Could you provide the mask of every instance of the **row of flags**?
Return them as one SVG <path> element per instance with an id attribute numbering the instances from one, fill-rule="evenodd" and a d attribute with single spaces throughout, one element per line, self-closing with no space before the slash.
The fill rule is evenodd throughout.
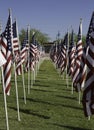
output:
<path id="1" fill-rule="evenodd" d="M 18 33 L 18 28 L 16 19 L 13 24 L 12 22 L 12 18 L 11 11 L 9 11 L 9 14 L 6 26 L 4 31 L 1 35 L 0 44 L 1 48 L 1 52 L 6 60 L 6 65 L 5 63 L 3 67 L 4 69 L 4 77 L 5 87 L 6 89 L 5 90 L 7 94 L 9 90 L 11 85 L 10 86 L 11 80 L 11 68 L 13 63 L 15 62 L 16 66 L 16 71 L 17 75 L 21 75 L 22 71 L 22 66 L 21 66 L 24 62 L 25 66 L 25 71 L 28 71 L 29 69 L 34 70 L 34 69 L 36 62 L 38 62 L 40 55 L 43 52 L 40 52 L 40 48 L 39 48 L 40 46 L 36 40 L 36 35 L 35 37 L 36 33 L 33 34 L 31 43 L 28 42 L 30 42 L 29 39 L 30 35 L 29 37 L 29 28 L 27 28 L 26 36 L 22 44 L 20 45 Z"/>
<path id="2" fill-rule="evenodd" d="M 56 65 L 56 68 L 59 68 L 61 73 L 61 74 L 66 70 L 68 75 L 71 77 L 74 89 L 78 92 L 82 92 L 82 102 L 85 115 L 86 116 L 90 117 L 93 113 L 94 115 L 94 13 L 93 11 L 91 18 L 89 27 L 88 32 L 86 38 L 86 44 L 83 44 L 82 39 L 82 18 L 79 25 L 78 36 L 76 46 L 74 43 L 74 31 L 72 28 L 70 43 L 69 45 L 69 32 L 66 33 L 63 40 L 60 41 L 62 42 L 54 43 L 54 44 L 51 49 L 50 54 L 50 56 L 52 60 Z"/>
<path id="3" fill-rule="evenodd" d="M 68 75 L 72 78 L 73 86 L 77 92 L 78 92 L 82 91 L 83 93 L 82 102 L 84 110 L 85 116 L 91 116 L 94 112 L 94 86 L 93 88 L 94 80 L 94 12 L 93 12 L 90 23 L 86 39 L 86 43 L 83 47 L 82 38 L 82 21 L 80 21 L 80 23 L 78 33 L 78 37 L 76 46 L 75 47 L 74 40 L 74 32 L 72 29 L 71 35 L 70 46 L 69 43 L 69 32 L 66 33 L 63 40 L 59 43 L 55 43 L 51 49 L 50 54 L 52 61 L 56 64 L 56 68 L 59 68 L 61 72 L 62 75 L 65 70 L 66 70 Z M 20 45 L 18 33 L 18 30 L 17 21 L 12 22 L 12 19 L 11 10 L 9 10 L 9 14 L 6 26 L 4 32 L 1 33 L 0 40 L 0 64 L 3 68 L 4 92 L 8 95 L 10 94 L 11 81 L 12 67 L 13 63 L 15 66 L 14 70 L 16 75 L 21 75 L 22 73 L 22 66 L 24 63 L 24 70 L 25 72 L 29 72 L 30 70 L 34 71 L 36 65 L 39 61 L 40 57 L 44 52 L 40 51 L 40 46 L 36 40 L 36 32 L 33 33 L 31 44 L 29 40 L 30 35 L 29 30 L 29 26 L 27 29 L 25 38 L 22 44 Z"/>
<path id="4" fill-rule="evenodd" d="M 42 58 L 44 56 L 45 52 L 43 48 L 38 42 L 36 39 L 36 32 L 34 32 L 32 38 L 31 43 L 29 39 L 30 35 L 30 31 L 28 26 L 27 29 L 24 40 L 21 44 L 19 40 L 18 28 L 17 21 L 12 22 L 12 14 L 10 9 L 9 12 L 7 23 L 5 29 L 0 35 L 0 65 L 2 72 L 2 80 L 4 95 L 5 108 L 6 116 L 6 120 L 7 130 L 9 130 L 8 117 L 7 110 L 7 106 L 6 95 L 10 95 L 11 82 L 12 72 L 14 69 L 14 75 L 15 83 L 16 93 L 17 107 L 18 115 L 18 119 L 20 122 L 19 105 L 18 95 L 17 82 L 17 75 L 22 75 L 23 83 L 24 97 L 25 103 L 26 105 L 26 95 L 25 91 L 24 74 L 25 72 L 29 72 L 28 73 L 37 71 L 36 68 L 36 67 L 39 63 L 41 57 Z M 30 76 L 29 74 L 28 76 L 28 80 L 30 80 L 29 82 L 31 81 Z M 28 86 L 28 89 L 30 89 L 31 85 L 30 83 Z M 33 79 L 32 82 L 34 79 L 33 77 Z M 24 72 L 23 70 L 24 68 Z"/>

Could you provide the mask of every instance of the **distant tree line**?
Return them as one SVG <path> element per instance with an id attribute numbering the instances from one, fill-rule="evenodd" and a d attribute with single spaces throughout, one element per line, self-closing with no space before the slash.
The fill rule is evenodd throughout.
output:
<path id="1" fill-rule="evenodd" d="M 34 31 L 36 34 L 36 39 L 42 46 L 45 42 L 46 43 L 50 41 L 50 37 L 47 35 L 49 34 L 43 33 L 39 30 L 35 29 L 30 29 L 30 30 L 29 34 L 30 32 L 29 37 L 30 35 L 29 39 L 31 43 L 31 39 Z M 19 34 L 19 38 L 21 43 L 22 43 L 25 37 L 26 31 L 25 29 L 22 29 Z"/>
<path id="2" fill-rule="evenodd" d="M 51 38 L 47 35 L 49 34 L 44 33 L 39 30 L 33 28 L 31 29 L 30 30 L 30 41 L 31 43 L 31 39 L 34 31 L 35 33 L 36 31 L 36 39 L 41 45 L 45 45 L 45 44 L 50 42 Z M 26 34 L 26 30 L 24 29 L 22 29 L 19 34 L 19 38 L 21 43 L 22 43 L 24 39 Z M 83 44 L 85 44 L 86 40 L 86 36 L 83 35 L 82 38 Z M 76 45 L 77 42 L 77 34 L 74 34 L 74 39 Z M 70 42 L 71 32 L 69 35 L 69 44 Z M 60 38 L 60 40 L 63 40 L 63 38 Z M 58 39 L 57 40 L 58 42 Z M 54 41 L 53 40 L 53 42 L 54 42 Z"/>
<path id="3" fill-rule="evenodd" d="M 78 37 L 76 33 L 74 33 L 74 44 L 76 45 L 78 39 L 76 38 Z M 84 35 L 82 35 L 82 38 L 83 46 L 86 42 L 86 36 Z M 60 41 L 63 41 L 63 38 L 58 38 L 60 39 L 55 40 L 55 42 L 60 43 Z M 71 41 L 70 42 L 71 38 L 71 33 L 69 33 L 69 45 Z"/>

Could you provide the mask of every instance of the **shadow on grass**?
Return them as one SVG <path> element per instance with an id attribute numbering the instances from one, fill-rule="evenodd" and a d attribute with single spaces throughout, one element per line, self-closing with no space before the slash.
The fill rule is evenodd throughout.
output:
<path id="1" fill-rule="evenodd" d="M 56 123 L 51 124 L 62 128 L 63 130 L 63 128 L 67 128 L 71 130 L 89 130 L 91 129 L 82 128 L 78 127 L 68 126 Z"/>
<path id="2" fill-rule="evenodd" d="M 32 88 L 31 91 L 35 91 L 46 92 L 52 92 L 54 91 L 50 91 L 41 89 L 36 89 Z"/>
<path id="3" fill-rule="evenodd" d="M 4 91 L 0 92 L 0 95 L 4 94 L 3 93 L 3 92 Z"/>
<path id="4" fill-rule="evenodd" d="M 35 83 L 34 82 L 33 86 L 45 87 L 49 87 L 49 85 L 46 85 L 42 84 L 44 85 Z"/>
<path id="5" fill-rule="evenodd" d="M 56 86 L 57 90 L 67 91 L 71 91 L 71 87 L 70 89 L 65 88 L 67 89 L 64 89 L 63 86 L 66 86 L 66 84 L 62 84 L 62 87 L 62 88 L 58 86 L 61 86 L 61 85 L 60 85 L 57 83 L 56 82 L 54 86 L 53 87 L 52 82 L 50 84 L 49 80 L 48 82 L 44 82 L 43 84 L 43 81 L 41 85 L 39 82 L 36 82 L 32 85 L 35 86 L 44 87 L 48 87 L 53 88 L 54 87 L 55 88 Z M 54 81 L 53 82 L 54 84 Z M 46 84 L 48 85 L 45 85 Z"/>
<path id="6" fill-rule="evenodd" d="M 19 111 L 23 113 L 27 114 L 31 115 L 30 114 L 34 116 L 36 116 L 40 118 L 46 119 L 50 119 L 50 116 L 43 115 L 35 112 L 28 109 L 21 109 L 21 107 Z M 9 107 L 9 108 L 14 110 L 16 111 L 18 110 L 14 107 Z"/>
<path id="7" fill-rule="evenodd" d="M 82 110 L 82 108 L 69 105 L 66 105 L 58 103 L 51 102 L 47 101 L 43 101 L 38 99 L 34 99 L 28 98 L 26 99 L 32 102 L 41 103 L 49 105 L 58 106 L 60 106 L 74 109 Z"/>
<path id="8" fill-rule="evenodd" d="M 76 97 L 70 97 L 66 96 L 56 95 L 56 97 L 68 99 L 74 100 L 78 100 L 77 99 Z"/>
<path id="9" fill-rule="evenodd" d="M 68 86 L 67 86 L 67 83 L 64 82 L 64 83 L 63 82 L 62 83 L 58 83 L 59 86 L 62 86 L 62 87 L 65 86 L 67 91 L 68 88 L 71 88 L 71 84 L 68 84 Z M 67 87 L 69 87 L 67 88 Z"/>

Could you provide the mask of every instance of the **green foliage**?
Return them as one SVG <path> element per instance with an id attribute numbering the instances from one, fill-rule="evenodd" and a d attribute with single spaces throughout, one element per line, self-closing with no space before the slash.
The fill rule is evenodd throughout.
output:
<path id="1" fill-rule="evenodd" d="M 35 33 L 36 31 L 36 39 L 39 43 L 43 45 L 44 43 L 49 42 L 50 38 L 47 34 L 43 33 L 39 30 L 35 29 L 30 29 L 30 41 L 31 43 L 31 39 L 34 31 Z M 19 38 L 21 42 L 22 43 L 25 37 L 26 30 L 24 29 L 23 29 L 20 31 Z"/>
<path id="2" fill-rule="evenodd" d="M 82 35 L 82 40 L 84 46 L 86 42 L 86 36 Z M 74 34 L 74 39 L 76 44 L 77 42 L 77 36 L 78 38 L 77 34 Z"/>
<path id="3" fill-rule="evenodd" d="M 83 43 L 85 46 L 86 42 L 86 36 L 83 35 L 82 38 Z"/>

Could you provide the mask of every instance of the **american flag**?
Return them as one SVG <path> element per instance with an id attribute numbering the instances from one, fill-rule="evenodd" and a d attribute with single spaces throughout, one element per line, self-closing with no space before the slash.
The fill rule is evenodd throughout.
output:
<path id="1" fill-rule="evenodd" d="M 29 42 L 29 25 L 27 28 L 26 34 L 23 45 L 25 45 L 26 49 L 25 51 L 26 55 L 25 53 L 26 56 L 25 59 L 26 57 L 25 61 L 26 59 L 25 68 L 26 73 L 29 69 L 30 57 L 29 58 L 30 49 L 29 45 L 30 47 Z"/>
<path id="2" fill-rule="evenodd" d="M 63 44 L 61 46 L 61 52 L 62 58 L 62 62 L 60 66 L 61 66 L 61 75 L 66 68 L 67 66 L 67 51 L 68 47 L 67 49 L 68 44 L 67 46 L 68 42 L 68 33 L 67 33 L 64 38 Z"/>
<path id="3" fill-rule="evenodd" d="M 83 51 L 82 59 L 81 60 L 80 69 L 78 77 L 77 86 L 78 86 L 82 89 L 80 90 L 83 90 L 85 83 L 86 75 L 87 67 L 86 62 L 86 58 L 88 50 L 88 47 L 86 46 L 84 46 Z"/>
<path id="4" fill-rule="evenodd" d="M 33 58 L 36 56 L 37 52 L 37 43 L 35 37 L 36 33 L 34 33 L 32 37 L 32 41 L 30 45 L 30 52 Z"/>
<path id="5" fill-rule="evenodd" d="M 6 41 L 5 37 L 4 39 L 0 37 L 0 43 L 1 47 L 0 54 L 0 67 L 4 65 L 6 62 L 5 56 L 3 52 L 3 49 L 4 48 L 2 48 L 6 42 Z M 5 42 L 4 40 L 5 38 Z M 4 49 L 5 50 L 5 47 Z M 5 51 L 5 52 L 6 52 L 7 51 Z M 2 45 L 3 45 L 3 46 L 2 46 Z"/>
<path id="6" fill-rule="evenodd" d="M 35 38 L 36 33 L 34 33 L 32 37 L 32 41 L 30 45 L 30 58 L 29 56 L 30 60 L 30 67 L 33 71 L 35 66 L 35 65 L 37 58 L 36 60 L 38 52 L 37 46 L 37 42 Z"/>
<path id="7" fill-rule="evenodd" d="M 16 64 L 16 71 L 17 75 L 21 75 L 22 71 L 21 63 L 21 59 L 19 47 L 19 43 L 18 32 L 17 21 L 15 20 L 16 21 L 12 24 L 13 28 L 13 45 L 14 57 Z"/>
<path id="8" fill-rule="evenodd" d="M 2 37 L 6 39 L 6 42 L 3 42 L 2 47 L 2 51 L 4 55 L 6 60 L 7 60 L 6 64 L 4 66 L 4 79 L 5 87 L 5 91 L 8 95 L 8 93 L 10 89 L 11 83 L 10 85 L 11 79 L 11 70 L 12 56 L 12 40 L 13 36 L 12 27 L 12 17 L 10 12 L 9 10 L 9 14 L 6 26 L 5 30 L 2 34 Z"/>
<path id="9" fill-rule="evenodd" d="M 28 28 L 27 27 L 27 31 L 25 37 L 25 38 L 21 45 L 21 51 L 20 52 L 22 65 L 25 61 L 26 64 L 28 58 L 29 44 L 28 36 L 29 34 Z"/>
<path id="10" fill-rule="evenodd" d="M 0 41 L 1 43 L 1 51 L 4 57 L 6 58 L 7 46 L 7 40 L 3 35 L 2 33 L 1 35 Z"/>
<path id="11" fill-rule="evenodd" d="M 22 64 L 25 62 L 27 54 L 27 50 L 26 43 L 25 40 L 22 44 L 20 53 L 21 61 Z"/>
<path id="12" fill-rule="evenodd" d="M 15 56 L 19 54 L 19 44 L 18 33 L 18 29 L 16 19 L 15 21 L 12 25 L 13 29 L 13 49 Z"/>
<path id="13" fill-rule="evenodd" d="M 55 42 L 54 44 L 51 48 L 50 53 L 50 57 L 54 63 L 56 63 L 57 57 L 57 46 Z"/>
<path id="14" fill-rule="evenodd" d="M 71 38 L 71 42 L 69 48 L 69 74 L 72 78 L 74 68 L 75 60 L 75 52 L 74 39 L 74 31 L 72 29 Z"/>
<path id="15" fill-rule="evenodd" d="M 78 34 L 78 41 L 76 47 L 76 57 L 75 66 L 73 74 L 73 78 L 72 76 L 73 80 L 73 86 L 74 86 L 76 91 L 80 91 L 80 87 L 77 86 L 78 77 L 80 70 L 80 66 L 83 52 L 82 40 L 81 36 L 82 38 L 82 22 L 80 22 Z"/>
<path id="16" fill-rule="evenodd" d="M 83 93 L 82 101 L 84 110 L 85 116 L 92 116 L 90 115 L 94 114 L 94 13 L 93 11 L 91 19 L 90 30 L 91 34 L 89 35 L 90 37 L 90 39 L 88 43 L 88 51 L 86 59 L 87 69 L 87 74 L 86 78 L 85 85 Z"/>
<path id="17" fill-rule="evenodd" d="M 82 91 L 84 90 L 86 77 L 87 71 L 86 59 L 88 52 L 89 46 L 88 46 L 90 42 L 90 35 L 92 31 L 92 18 L 93 18 L 92 16 L 90 23 L 87 34 L 86 39 L 86 43 L 83 49 L 83 53 L 81 62 L 80 66 L 80 70 L 78 79 L 77 83 L 78 81 L 77 86 L 81 86 L 80 87 Z"/>
<path id="18" fill-rule="evenodd" d="M 57 58 L 56 63 L 56 67 L 59 68 L 61 67 L 62 59 L 63 59 L 61 53 L 61 43 L 57 45 Z"/>
<path id="19" fill-rule="evenodd" d="M 55 43 L 52 49 L 52 53 L 53 51 L 52 55 L 52 59 L 55 64 L 57 63 L 58 51 L 57 43 Z"/>

